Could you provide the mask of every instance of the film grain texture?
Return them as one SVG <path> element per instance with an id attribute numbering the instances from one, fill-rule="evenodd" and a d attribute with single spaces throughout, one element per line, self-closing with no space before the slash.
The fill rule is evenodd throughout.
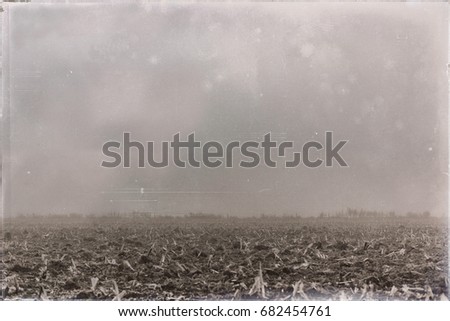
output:
<path id="1" fill-rule="evenodd" d="M 74 4 L 4 3 L 2 15 L 2 186 L 3 190 L 2 253 L 2 299 L 9 300 L 448 300 L 448 9 L 446 3 L 165 3 L 167 2 Z"/>

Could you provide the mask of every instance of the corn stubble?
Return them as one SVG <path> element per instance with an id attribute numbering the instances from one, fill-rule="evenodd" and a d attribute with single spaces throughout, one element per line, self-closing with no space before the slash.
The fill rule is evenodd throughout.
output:
<path id="1" fill-rule="evenodd" d="M 4 236 L 2 298 L 6 300 L 213 300 L 448 300 L 448 255 L 446 222 L 436 219 L 419 220 L 409 219 L 371 220 L 272 218 L 249 219 L 203 218 L 141 218 L 137 219 L 107 218 L 57 218 L 31 219 L 14 219 L 5 225 L 9 237 Z"/>

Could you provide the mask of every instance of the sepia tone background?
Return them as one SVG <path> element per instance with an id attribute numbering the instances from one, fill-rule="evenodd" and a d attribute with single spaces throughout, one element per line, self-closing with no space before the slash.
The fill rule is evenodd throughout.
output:
<path id="1" fill-rule="evenodd" d="M 113 211 L 156 211 L 166 213 L 202 212 L 233 215 L 276 214 L 316 215 L 349 207 L 402 213 L 430 211 L 434 215 L 443 215 L 447 209 L 447 14 L 445 4 L 321 4 L 313 5 L 285 3 L 276 5 L 239 4 L 220 6 L 211 5 L 195 6 L 147 4 L 145 11 L 138 5 L 47 7 L 32 5 L 11 7 L 9 32 L 10 104 L 10 206 L 8 215 L 32 213 L 101 213 Z M 280 140 L 293 140 L 298 148 L 308 140 L 324 141 L 324 131 L 334 131 L 336 140 L 350 140 L 341 152 L 350 168 L 291 169 L 259 167 L 255 169 L 178 169 L 171 166 L 164 169 L 104 169 L 99 165 L 104 158 L 100 149 L 106 141 L 120 139 L 124 131 L 131 132 L 133 138 L 142 142 L 168 140 L 179 131 L 183 137 L 194 131 L 198 139 L 221 141 L 260 139 L 270 131 Z"/>
<path id="2" fill-rule="evenodd" d="M 1 300 L 380 300 L 448 300 L 448 195 L 447 84 L 448 10 L 445 3 L 356 4 L 352 3 L 204 4 L 178 5 L 167 3 L 115 4 L 61 5 L 15 4 L 3 14 L 3 104 L 2 170 L 5 215 L 1 231 Z M 184 137 L 193 131 L 203 141 L 260 140 L 267 131 L 279 141 L 293 140 L 298 148 L 308 140 L 324 141 L 324 131 L 333 130 L 336 140 L 350 140 L 341 152 L 350 167 L 316 168 L 217 168 L 113 169 L 101 168 L 101 146 L 108 140 L 120 140 L 125 130 L 141 142 L 168 140 L 178 131 Z"/>

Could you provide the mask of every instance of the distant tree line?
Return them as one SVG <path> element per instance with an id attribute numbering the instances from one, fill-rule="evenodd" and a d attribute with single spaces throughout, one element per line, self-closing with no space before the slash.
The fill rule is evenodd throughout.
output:
<path id="1" fill-rule="evenodd" d="M 390 218 L 401 217 L 401 215 L 397 215 L 395 211 L 386 212 L 378 211 L 374 211 L 359 209 L 348 208 L 344 211 L 340 211 L 332 214 L 324 213 L 320 213 L 319 217 L 323 218 L 328 217 L 351 218 Z M 405 216 L 409 218 L 427 218 L 431 217 L 431 214 L 428 210 L 423 212 L 408 212 Z"/>

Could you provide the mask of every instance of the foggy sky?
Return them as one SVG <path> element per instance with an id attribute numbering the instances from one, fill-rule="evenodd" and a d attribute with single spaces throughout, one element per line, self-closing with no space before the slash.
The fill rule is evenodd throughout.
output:
<path id="1" fill-rule="evenodd" d="M 10 13 L 10 68 L 11 72 L 10 139 L 10 213 L 103 213 L 113 211 L 151 210 L 167 213 L 202 212 L 239 215 L 296 213 L 306 215 L 338 211 L 348 207 L 372 210 L 406 212 L 427 210 L 440 215 L 447 212 L 447 4 L 286 4 L 149 5 L 142 7 L 136 5 L 12 6 Z M 225 144 L 230 141 L 255 139 L 269 132 L 295 142 L 297 151 L 308 140 L 324 141 L 324 131 L 333 131 L 336 140 L 349 140 L 341 153 L 350 166 L 312 169 L 300 166 L 294 169 L 258 167 L 253 169 L 201 168 L 102 168 L 102 145 L 109 140 L 121 140 L 122 132 L 130 132 L 133 139 L 143 142 L 169 140 L 179 131 L 183 139 L 193 131 L 202 142 L 217 140 Z"/>

